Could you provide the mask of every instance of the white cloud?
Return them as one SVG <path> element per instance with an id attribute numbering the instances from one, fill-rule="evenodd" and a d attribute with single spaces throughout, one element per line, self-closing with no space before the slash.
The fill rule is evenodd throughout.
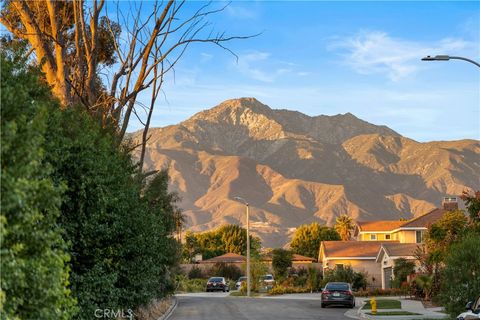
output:
<path id="1" fill-rule="evenodd" d="M 278 78 L 293 71 L 290 63 L 275 60 L 271 58 L 271 54 L 266 52 L 260 52 L 256 51 L 247 54 L 239 55 L 238 60 L 234 66 L 243 74 L 253 79 L 263 82 L 269 83 L 273 82 Z"/>
<path id="2" fill-rule="evenodd" d="M 245 19 L 252 19 L 257 18 L 258 14 L 256 10 L 250 10 L 244 7 L 241 7 L 237 5 L 235 6 L 230 4 L 226 7 L 226 11 L 228 15 L 234 17 L 234 18 Z"/>
<path id="3" fill-rule="evenodd" d="M 337 39 L 330 44 L 329 49 L 334 50 L 344 50 L 343 57 L 343 62 L 351 67 L 357 72 L 363 74 L 384 74 L 393 81 L 406 77 L 414 73 L 425 65 L 419 58 L 429 55 L 443 54 L 458 55 L 463 52 L 474 50 L 475 44 L 466 40 L 453 38 L 448 38 L 442 39 L 433 43 L 424 43 L 391 37 L 387 33 L 379 31 L 360 32 L 355 36 L 341 39 Z"/>
<path id="4" fill-rule="evenodd" d="M 210 61 L 213 57 L 213 55 L 211 54 L 206 53 L 202 52 L 201 54 L 200 52 L 200 60 L 201 62 L 205 62 Z"/>

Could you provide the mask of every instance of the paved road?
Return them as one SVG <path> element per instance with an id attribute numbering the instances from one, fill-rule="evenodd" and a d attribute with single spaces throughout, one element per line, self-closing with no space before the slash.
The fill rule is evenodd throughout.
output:
<path id="1" fill-rule="evenodd" d="M 285 296 L 279 299 L 269 298 L 257 298 L 229 297 L 228 294 L 220 293 L 202 293 L 198 294 L 177 295 L 178 304 L 176 309 L 168 320 L 258 320 L 286 320 L 290 319 L 299 320 L 319 320 L 323 319 L 328 320 L 350 319 L 343 314 L 350 309 L 338 307 L 330 307 L 321 309 L 320 304 L 318 299 L 289 299 Z"/>

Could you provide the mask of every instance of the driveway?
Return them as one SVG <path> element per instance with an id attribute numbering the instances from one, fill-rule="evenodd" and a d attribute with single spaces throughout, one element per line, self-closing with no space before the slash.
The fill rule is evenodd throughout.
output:
<path id="1" fill-rule="evenodd" d="M 332 320 L 349 319 L 343 314 L 350 309 L 339 307 L 330 307 L 322 309 L 318 299 L 313 299 L 307 296 L 303 299 L 297 296 L 293 299 L 288 299 L 288 296 L 261 298 L 230 297 L 227 293 L 218 292 L 220 293 L 206 293 L 184 294 L 177 295 L 178 303 L 177 307 L 171 316 L 168 320 L 247 320 L 280 320 L 297 319 L 302 320 L 319 319 Z"/>

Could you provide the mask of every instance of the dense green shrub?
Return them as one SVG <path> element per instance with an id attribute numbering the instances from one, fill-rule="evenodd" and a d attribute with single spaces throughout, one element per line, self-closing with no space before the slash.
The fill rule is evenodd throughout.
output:
<path id="1" fill-rule="evenodd" d="M 346 282 L 351 284 L 353 289 L 356 290 L 361 289 L 365 289 L 367 285 L 366 275 L 360 272 L 356 272 L 349 266 L 344 266 L 342 267 L 335 267 L 334 269 L 326 270 L 323 276 L 322 286 L 324 286 L 329 282 Z"/>
<path id="2" fill-rule="evenodd" d="M 406 295 L 407 292 L 403 289 L 385 289 L 376 288 L 372 289 L 368 289 L 366 290 L 362 289 L 356 292 L 355 291 L 355 296 L 359 297 L 388 296 L 399 296 Z"/>
<path id="3" fill-rule="evenodd" d="M 289 269 L 292 265 L 292 252 L 289 251 L 284 249 L 279 248 L 272 250 L 272 266 L 275 276 L 276 279 L 279 280 L 286 278 Z"/>
<path id="4" fill-rule="evenodd" d="M 65 230 L 64 238 L 68 241 L 71 258 L 71 287 L 81 309 L 78 319 L 91 319 L 96 309 L 133 309 L 148 302 L 152 299 L 161 297 L 173 291 L 174 287 L 170 268 L 177 262 L 177 242 L 170 236 L 175 228 L 177 211 L 173 203 L 176 199 L 167 192 L 168 177 L 166 172 L 159 173 L 145 186 L 138 177 L 138 172 L 128 152 L 119 150 L 110 134 L 101 129 L 86 113 L 73 108 L 63 111 L 51 110 L 46 135 L 46 159 L 53 167 L 52 177 L 57 184 L 66 185 L 59 222 Z"/>
<path id="5" fill-rule="evenodd" d="M 242 270 L 238 267 L 234 265 L 225 263 L 217 263 L 210 269 L 209 274 L 209 276 L 213 277 L 215 276 L 224 277 L 228 279 L 235 280 L 236 280 L 243 275 L 243 274 Z"/>
<path id="6" fill-rule="evenodd" d="M 247 230 L 237 225 L 230 224 L 224 225 L 215 230 L 199 233 L 194 233 L 188 230 L 185 235 L 185 243 L 183 246 L 182 256 L 184 261 L 189 263 L 191 263 L 195 254 L 201 254 L 204 260 L 208 259 L 228 253 L 234 253 L 246 256 L 246 231 Z M 260 238 L 250 235 L 251 256 L 258 256 L 261 245 Z"/>
<path id="7" fill-rule="evenodd" d="M 0 319 L 70 319 L 75 310 L 75 302 L 67 288 L 68 282 L 68 274 L 66 246 L 61 236 L 61 229 L 56 222 L 60 214 L 61 194 L 64 189 L 62 185 L 55 185 L 50 178 L 51 166 L 44 162 L 44 134 L 47 129 L 46 125 L 47 109 L 50 104 L 57 108 L 57 103 L 52 100 L 48 88 L 38 81 L 38 71 L 26 69 L 23 62 L 13 55 L 6 56 L 6 52 L 2 49 L 1 58 L 1 199 L 0 233 L 1 237 L 1 268 Z"/>
<path id="8" fill-rule="evenodd" d="M 188 273 L 188 278 L 191 279 L 201 279 L 205 278 L 205 276 L 202 270 L 197 266 L 193 266 Z"/>
<path id="9" fill-rule="evenodd" d="M 261 286 L 261 280 L 263 276 L 267 274 L 269 269 L 268 268 L 267 264 L 263 262 L 257 257 L 253 257 L 250 262 L 250 273 L 251 279 L 250 283 L 251 287 L 250 288 L 252 292 L 258 292 Z M 246 263 L 242 265 L 242 270 L 246 276 L 246 273 L 247 275 L 246 269 Z"/>
<path id="10" fill-rule="evenodd" d="M 297 228 L 292 238 L 290 245 L 292 252 L 309 257 L 317 259 L 319 252 L 320 244 L 322 241 L 337 240 L 341 240 L 340 235 L 332 228 L 314 222 L 309 225 L 304 224 Z"/>
<path id="11" fill-rule="evenodd" d="M 466 303 L 477 298 L 480 291 L 480 234 L 473 232 L 469 232 L 461 241 L 451 246 L 446 257 L 445 262 L 446 266 L 443 272 L 442 283 L 439 298 L 450 315 L 455 316 L 463 310 Z"/>
<path id="12" fill-rule="evenodd" d="M 182 276 L 177 276 L 177 284 L 176 291 L 179 292 L 202 292 L 206 290 L 206 286 L 207 280 L 205 279 L 187 279 L 186 277 Z"/>
<path id="13" fill-rule="evenodd" d="M 412 261 L 408 261 L 404 258 L 399 258 L 394 261 L 393 275 L 394 273 L 394 279 L 392 283 L 395 288 L 399 288 L 401 287 L 403 283 L 407 281 L 407 277 L 415 272 L 415 263 Z"/>

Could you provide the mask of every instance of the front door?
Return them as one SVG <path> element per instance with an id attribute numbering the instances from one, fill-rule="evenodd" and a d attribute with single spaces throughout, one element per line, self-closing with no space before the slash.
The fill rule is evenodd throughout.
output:
<path id="1" fill-rule="evenodd" d="M 391 287 L 391 283 L 393 272 L 393 268 L 391 267 L 390 267 L 382 269 L 384 270 L 385 290 L 386 289 L 390 289 Z"/>

